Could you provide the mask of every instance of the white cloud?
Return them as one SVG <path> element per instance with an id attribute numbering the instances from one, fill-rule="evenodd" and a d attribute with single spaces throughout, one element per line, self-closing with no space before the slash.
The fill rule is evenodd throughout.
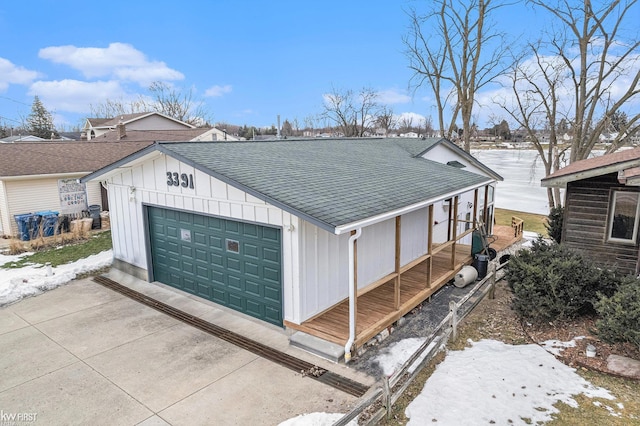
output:
<path id="1" fill-rule="evenodd" d="M 384 90 L 377 92 L 377 99 L 380 103 L 385 104 L 397 104 L 408 103 L 411 101 L 411 97 L 405 93 L 401 93 L 395 89 L 387 89 L 389 90 Z"/>
<path id="2" fill-rule="evenodd" d="M 10 84 L 16 84 L 27 85 L 40 76 L 38 72 L 29 70 L 23 67 L 14 64 L 8 60 L 0 57 L 0 91 L 5 91 Z"/>
<path id="3" fill-rule="evenodd" d="M 220 97 L 224 95 L 224 94 L 231 93 L 232 91 L 232 86 L 230 85 L 226 85 L 222 86 L 218 85 L 214 85 L 206 90 L 204 96 L 207 97 Z"/>
<path id="4" fill-rule="evenodd" d="M 420 126 L 424 125 L 426 120 L 424 116 L 420 114 L 413 112 L 404 112 L 396 116 L 397 122 L 411 123 L 412 126 Z"/>
<path id="5" fill-rule="evenodd" d="M 86 78 L 96 78 L 107 77 L 136 82 L 142 85 L 147 85 L 154 81 L 171 81 L 184 79 L 184 75 L 180 72 L 170 68 L 162 61 L 149 61 L 145 54 L 126 43 L 112 43 L 106 48 L 88 47 L 84 48 L 71 45 L 61 46 L 55 46 L 44 48 L 39 51 L 39 57 L 57 63 L 67 65 L 83 73 Z"/>
<path id="6" fill-rule="evenodd" d="M 88 113 L 90 109 L 90 105 L 98 105 L 109 99 L 113 100 L 126 98 L 127 94 L 118 81 L 108 81 L 86 82 L 82 81 L 65 79 L 58 81 L 39 81 L 34 83 L 29 90 L 29 95 L 38 96 L 49 110 L 59 110 L 80 113 Z"/>

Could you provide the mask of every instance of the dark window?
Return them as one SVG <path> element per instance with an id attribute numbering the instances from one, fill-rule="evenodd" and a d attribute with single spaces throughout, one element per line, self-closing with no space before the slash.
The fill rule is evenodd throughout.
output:
<path id="1" fill-rule="evenodd" d="M 612 197 L 609 213 L 609 229 L 608 238 L 611 240 L 617 240 L 635 243 L 638 223 L 638 209 L 639 193 L 626 191 L 614 191 Z"/>
<path id="2" fill-rule="evenodd" d="M 237 253 L 239 253 L 239 242 L 235 240 L 233 240 L 227 239 L 226 241 L 227 251 Z"/>

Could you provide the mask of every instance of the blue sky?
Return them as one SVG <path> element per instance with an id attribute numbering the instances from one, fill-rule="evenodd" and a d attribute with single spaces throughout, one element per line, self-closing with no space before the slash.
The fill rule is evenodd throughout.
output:
<path id="1" fill-rule="evenodd" d="M 203 99 L 215 122 L 269 126 L 276 123 L 277 116 L 304 124 L 305 119 L 322 111 L 323 95 L 333 88 L 357 90 L 366 86 L 378 92 L 380 101 L 390 106 L 396 114 L 409 113 L 430 116 L 434 111 L 427 92 L 421 91 L 414 95 L 407 90 L 411 74 L 401 41 L 409 23 L 405 10 L 412 6 L 421 7 L 430 2 L 403 0 L 390 1 L 376 0 L 271 1 L 227 0 L 192 2 L 159 1 L 144 2 L 112 0 L 108 2 L 41 1 L 4 1 L 0 5 L 0 122 L 13 127 L 29 114 L 34 95 L 38 95 L 48 109 L 54 113 L 57 126 L 72 127 L 90 114 L 90 105 L 98 105 L 106 99 L 134 99 L 151 81 L 161 80 L 183 89 L 193 88 L 195 97 Z M 501 23 L 514 39 L 525 29 L 536 32 L 542 21 L 521 4 L 502 10 Z M 489 110 L 485 109 L 478 115 L 481 123 Z"/>

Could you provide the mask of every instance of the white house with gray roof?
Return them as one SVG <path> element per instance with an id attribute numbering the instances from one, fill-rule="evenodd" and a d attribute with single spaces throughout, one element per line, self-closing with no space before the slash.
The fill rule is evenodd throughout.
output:
<path id="1" fill-rule="evenodd" d="M 492 223 L 494 187 L 500 176 L 446 139 L 337 139 L 330 139 L 229 142 L 157 143 L 87 176 L 82 181 L 100 181 L 108 187 L 115 266 L 150 281 L 158 281 L 205 298 L 280 327 L 297 330 L 345 347 L 345 359 L 356 349 L 435 292 L 470 260 L 471 232 L 482 216 Z"/>

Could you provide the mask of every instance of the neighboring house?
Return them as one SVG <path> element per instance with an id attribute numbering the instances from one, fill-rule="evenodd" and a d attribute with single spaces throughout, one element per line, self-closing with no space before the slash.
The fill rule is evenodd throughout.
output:
<path id="1" fill-rule="evenodd" d="M 235 141 L 240 140 L 236 137 L 232 136 L 221 130 L 216 128 L 201 128 L 185 129 L 163 130 L 128 130 L 122 125 L 118 125 L 114 130 L 103 134 L 92 141 L 107 142 L 130 141 L 145 141 L 149 142 L 158 141 Z"/>
<path id="2" fill-rule="evenodd" d="M 343 347 L 345 357 L 418 305 L 454 277 L 463 265 L 471 261 L 470 245 L 475 219 L 492 215 L 494 187 L 501 177 L 471 156 L 444 139 L 356 139 L 344 138 L 212 143 L 157 143 L 84 177 L 82 182 L 106 181 L 109 198 L 115 266 L 148 281 L 158 281 L 281 327 L 297 330 Z"/>
<path id="3" fill-rule="evenodd" d="M 566 188 L 562 243 L 570 247 L 581 251 L 595 262 L 607 266 L 614 266 L 623 273 L 636 274 L 640 271 L 639 254 L 640 242 L 638 237 L 640 214 L 640 148 L 636 148 L 575 162 L 542 179 L 542 186 Z"/>
<path id="4" fill-rule="evenodd" d="M 106 208 L 106 193 L 100 182 L 89 182 L 85 187 L 76 183 L 79 178 L 151 144 L 151 142 L 112 143 L 90 142 L 62 142 L 47 141 L 43 142 L 0 143 L 0 235 L 16 235 L 17 229 L 15 215 L 49 210 L 64 213 L 78 212 L 90 205 L 100 205 Z"/>
<path id="5" fill-rule="evenodd" d="M 147 112 L 143 113 L 127 114 L 120 115 L 114 118 L 90 118 L 86 119 L 85 124 L 82 130 L 83 138 L 87 140 L 92 140 L 110 131 L 116 130 L 118 124 L 123 124 L 127 131 L 140 130 L 164 130 L 193 129 L 195 126 L 181 121 L 157 112 Z"/>
<path id="6" fill-rule="evenodd" d="M 0 139 L 0 141 L 7 143 L 24 142 L 38 142 L 47 141 L 47 139 L 44 139 L 37 136 L 31 135 L 16 135 Z"/>

